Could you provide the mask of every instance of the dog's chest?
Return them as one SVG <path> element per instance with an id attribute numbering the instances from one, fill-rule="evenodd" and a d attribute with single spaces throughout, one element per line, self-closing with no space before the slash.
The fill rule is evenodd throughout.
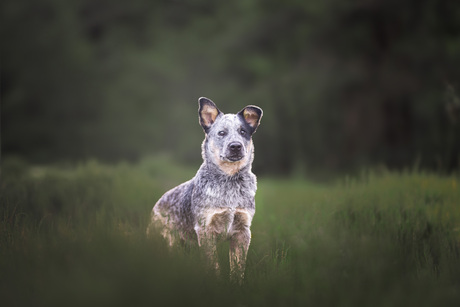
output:
<path id="1" fill-rule="evenodd" d="M 243 181 L 239 182 L 235 181 L 224 181 L 222 182 L 214 182 L 205 184 L 202 188 L 202 192 L 194 199 L 196 204 L 200 207 L 229 208 L 254 208 L 254 199 L 256 191 L 256 186 L 255 181 Z"/>

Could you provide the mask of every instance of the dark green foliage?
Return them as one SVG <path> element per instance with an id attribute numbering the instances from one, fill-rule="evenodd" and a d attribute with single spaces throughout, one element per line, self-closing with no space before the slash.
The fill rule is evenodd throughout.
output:
<path id="1" fill-rule="evenodd" d="M 161 237 L 145 238 L 145 231 L 153 205 L 163 192 L 193 175 L 193 170 L 176 168 L 164 157 L 144 159 L 136 165 L 122 164 L 110 166 L 93 161 L 74 166 L 46 167 L 28 166 L 17 160 L 3 163 L 0 196 L 0 293 L 3 304 L 9 306 L 80 306 L 84 305 L 115 306 L 150 306 L 155 305 L 186 306 L 289 306 L 456 306 L 460 298 L 460 238 L 458 228 L 460 221 L 460 193 L 458 177 L 442 177 L 420 173 L 365 173 L 358 179 L 347 179 L 337 184 L 319 185 L 300 180 L 260 179 L 256 198 L 257 210 L 252 227 L 252 243 L 249 251 L 245 285 L 241 286 L 228 281 L 228 256 L 222 247 L 220 255 L 223 271 L 220 277 L 213 275 L 195 243 L 169 249 Z"/>
<path id="2" fill-rule="evenodd" d="M 241 0 L 224 2 L 194 1 L 103 0 L 67 1 L 50 0 L 30 1 L 7 0 L 1 3 L 2 71 L 2 149 L 5 154 L 17 154 L 34 161 L 81 160 L 90 157 L 111 161 L 134 160 L 155 152 L 174 152 L 177 159 L 195 163 L 200 160 L 199 146 L 202 136 L 197 120 L 197 98 L 204 95 L 213 99 L 224 112 L 235 112 L 248 104 L 257 104 L 265 110 L 262 125 L 256 135 L 257 152 L 264 152 L 254 161 L 258 173 L 292 173 L 333 172 L 383 164 L 398 168 L 410 166 L 416 161 L 419 167 L 447 171 L 458 168 L 460 130 L 460 105 L 458 93 L 460 84 L 460 3 L 454 0 L 372 1 L 277 1 Z"/>

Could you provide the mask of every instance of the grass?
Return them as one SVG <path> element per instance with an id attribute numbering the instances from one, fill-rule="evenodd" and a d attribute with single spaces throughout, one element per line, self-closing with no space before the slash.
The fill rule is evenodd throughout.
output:
<path id="1" fill-rule="evenodd" d="M 194 176 L 194 170 L 177 167 L 166 156 L 143 160 L 136 165 L 122 164 L 109 166 L 93 161 L 76 166 L 27 166 L 19 161 L 11 160 L 3 162 L 0 201 L 0 295 L 3 306 L 78 306 L 87 305 L 110 306 L 211 306 L 456 306 L 460 300 L 460 184 L 458 177 L 409 172 L 398 173 L 386 172 L 362 174 L 359 178 L 342 180 L 334 184 L 317 184 L 302 180 L 260 178 L 256 199 L 257 210 L 252 227 L 252 243 L 249 251 L 245 282 L 242 287 L 228 281 L 228 256 L 223 247 L 220 252 L 223 271 L 220 277 L 209 270 L 197 246 L 193 244 L 169 250 L 161 237 L 145 238 L 145 231 L 153 204 L 168 189 Z"/>

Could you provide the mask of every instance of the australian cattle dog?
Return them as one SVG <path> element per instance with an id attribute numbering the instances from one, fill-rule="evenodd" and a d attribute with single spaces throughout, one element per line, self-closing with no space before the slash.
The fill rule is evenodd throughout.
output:
<path id="1" fill-rule="evenodd" d="M 252 140 L 252 136 L 259 125 L 263 113 L 260 107 L 249 105 L 236 114 L 223 114 L 210 99 L 202 97 L 199 101 L 199 121 L 205 132 L 205 138 L 202 144 L 202 157 L 204 161 L 194 178 L 172 189 L 164 194 L 153 207 L 152 218 L 148 231 L 152 228 L 160 229 L 162 235 L 168 240 L 170 245 L 174 244 L 176 236 L 182 240 L 197 240 L 199 246 L 204 249 L 214 268 L 219 272 L 219 265 L 217 260 L 216 247 L 217 240 L 226 239 L 230 240 L 230 273 L 232 278 L 241 281 L 244 276 L 246 258 L 251 238 L 250 226 L 255 212 L 255 195 L 257 187 L 256 177 L 251 171 L 251 167 L 254 156 L 254 148 Z"/>

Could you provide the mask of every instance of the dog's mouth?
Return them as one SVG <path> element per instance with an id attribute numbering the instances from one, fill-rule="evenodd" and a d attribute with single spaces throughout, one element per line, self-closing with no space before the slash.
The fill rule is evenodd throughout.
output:
<path id="1" fill-rule="evenodd" d="M 244 155 L 238 154 L 234 154 L 232 155 L 222 156 L 221 159 L 227 162 L 237 162 L 243 159 L 244 157 Z"/>
<path id="2" fill-rule="evenodd" d="M 226 146 L 225 157 L 225 159 L 229 162 L 235 162 L 239 161 L 243 159 L 245 155 L 245 149 L 242 143 L 237 141 L 233 141 Z"/>

